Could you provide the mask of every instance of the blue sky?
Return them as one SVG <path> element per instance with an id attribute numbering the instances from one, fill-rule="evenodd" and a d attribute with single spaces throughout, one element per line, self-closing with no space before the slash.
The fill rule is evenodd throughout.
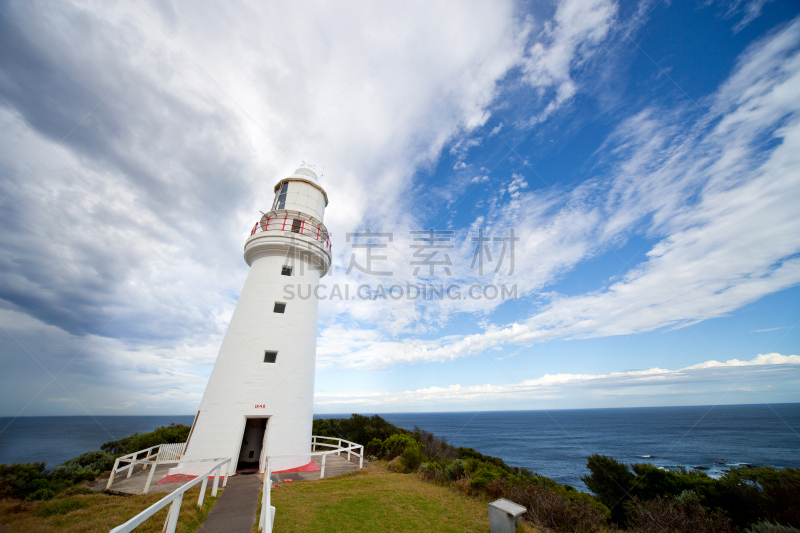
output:
<path id="1" fill-rule="evenodd" d="M 554 2 L 357 4 L 154 4 L 65 5 L 43 12 L 30 5 L 3 4 L 0 76 L 0 213 L 3 223 L 0 268 L 0 347 L 4 363 L 0 415 L 194 413 L 247 272 L 240 250 L 255 220 L 272 204 L 272 185 L 306 160 L 314 163 L 331 200 L 324 219 L 333 236 L 334 264 L 325 287 L 420 284 L 516 286 L 518 299 L 320 301 L 315 408 L 318 413 L 572 408 L 800 401 L 800 216 L 800 56 L 800 11 L 796 3 L 778 0 L 678 3 L 648 1 L 562 0 Z M 451 274 L 414 275 L 412 232 L 431 228 L 450 231 Z M 378 268 L 392 271 L 391 277 L 346 270 L 356 250 L 345 236 L 365 229 L 394 235 Z M 514 272 L 494 271 L 503 242 L 489 242 L 493 259 L 482 276 L 470 266 L 479 229 L 492 238 L 515 234 Z"/>

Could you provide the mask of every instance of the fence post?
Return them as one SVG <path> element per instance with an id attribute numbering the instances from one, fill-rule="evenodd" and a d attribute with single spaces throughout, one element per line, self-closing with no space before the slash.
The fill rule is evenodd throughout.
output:
<path id="1" fill-rule="evenodd" d="M 208 476 L 204 476 L 204 478 L 201 485 L 199 497 L 197 506 L 202 507 L 203 502 L 207 487 Z"/>
<path id="2" fill-rule="evenodd" d="M 216 498 L 217 494 L 219 481 L 220 468 L 218 467 L 214 472 L 214 479 L 212 487 L 212 496 Z"/>
<path id="3" fill-rule="evenodd" d="M 179 515 L 181 503 L 182 503 L 183 493 L 176 497 L 171 506 L 168 513 L 167 522 L 164 529 L 166 533 L 175 533 Z"/>
<path id="4" fill-rule="evenodd" d="M 126 478 L 130 478 L 131 475 L 134 469 L 137 462 L 138 454 L 138 452 L 137 452 L 133 454 L 133 457 L 129 466 L 128 472 L 126 476 Z"/>
<path id="5" fill-rule="evenodd" d="M 320 479 L 324 478 L 325 469 L 326 465 L 326 461 L 327 453 L 324 453 L 322 457 L 322 461 L 321 470 Z"/>
<path id="6" fill-rule="evenodd" d="M 151 467 L 151 470 L 148 476 L 148 478 L 146 484 L 144 488 L 143 494 L 147 494 L 149 490 L 149 488 L 153 478 L 153 476 L 157 467 L 159 459 L 159 454 L 157 454 L 156 457 L 155 461 Z"/>
<path id="7" fill-rule="evenodd" d="M 114 478 L 115 473 L 118 467 L 120 459 L 118 457 L 115 461 L 114 466 L 109 477 L 109 479 L 107 483 L 106 490 L 110 489 L 111 486 Z"/>
<path id="8" fill-rule="evenodd" d="M 147 450 L 147 454 L 145 460 L 149 460 L 151 455 L 152 449 L 153 448 L 151 448 Z M 145 470 L 147 465 L 146 464 L 143 464 L 143 471 Z"/>
<path id="9" fill-rule="evenodd" d="M 364 448 L 362 445 L 360 449 L 359 464 L 359 469 L 361 469 L 363 468 L 363 464 Z"/>
<path id="10" fill-rule="evenodd" d="M 271 466 L 269 463 L 269 459 L 267 456 L 267 463 L 262 491 L 262 507 L 259 519 L 259 530 L 266 531 L 266 533 L 272 533 L 271 508 Z"/>

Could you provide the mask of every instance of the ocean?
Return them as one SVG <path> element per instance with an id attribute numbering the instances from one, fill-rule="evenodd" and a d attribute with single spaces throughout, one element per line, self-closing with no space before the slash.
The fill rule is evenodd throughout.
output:
<path id="1" fill-rule="evenodd" d="M 778 404 L 774 405 L 752 405 L 526 411 L 435 413 L 401 413 L 379 414 L 391 423 L 410 430 L 417 426 L 447 440 L 450 444 L 474 448 L 481 453 L 502 458 L 508 465 L 524 467 L 559 482 L 586 489 L 580 477 L 586 473 L 586 457 L 593 453 L 604 454 L 628 463 L 645 462 L 667 468 L 678 466 L 701 467 L 712 476 L 721 476 L 726 469 L 743 464 L 800 468 L 800 404 Z M 115 416 L 108 417 L 36 417 L 17 418 L 0 435 L 0 463 L 46 461 L 49 469 L 87 450 L 97 449 L 103 442 L 136 432 L 145 432 L 174 422 L 191 425 L 193 416 L 161 416 L 155 417 Z M 349 417 L 349 414 L 336 415 L 324 414 L 314 418 Z M 1 430 L 11 419 L 0 419 Z"/>

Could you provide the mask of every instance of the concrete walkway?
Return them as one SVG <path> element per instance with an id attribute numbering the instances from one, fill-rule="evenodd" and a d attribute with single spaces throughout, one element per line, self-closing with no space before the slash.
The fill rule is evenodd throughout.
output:
<path id="1" fill-rule="evenodd" d="M 126 477 L 127 472 L 119 473 L 116 475 L 111 487 L 107 492 L 121 494 L 132 494 L 137 495 L 142 494 L 152 466 L 148 466 L 145 470 L 141 466 L 137 466 L 130 478 Z M 158 465 L 154 473 L 148 493 L 170 493 L 186 483 L 186 482 L 157 484 L 166 477 L 170 468 L 176 466 L 173 464 L 166 465 Z M 103 481 L 101 490 L 105 489 L 106 477 Z M 222 479 L 220 479 L 220 486 L 222 483 Z"/>
<path id="2" fill-rule="evenodd" d="M 256 475 L 238 475 L 230 477 L 226 489 L 222 491 L 199 531 L 203 533 L 252 533 L 255 522 L 259 495 L 262 485 L 262 476 Z"/>

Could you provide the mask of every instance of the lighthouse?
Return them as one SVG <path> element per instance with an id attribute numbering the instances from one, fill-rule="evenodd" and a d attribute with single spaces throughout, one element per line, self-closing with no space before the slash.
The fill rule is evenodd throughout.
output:
<path id="1" fill-rule="evenodd" d="M 331 243 L 323 219 L 328 199 L 315 172 L 308 168 L 300 168 L 274 185 L 275 196 L 270 210 L 256 223 L 244 245 L 244 259 L 250 269 L 221 346 L 192 427 L 183 455 L 185 459 L 231 458 L 229 473 L 234 474 L 237 469 L 265 469 L 266 456 L 311 453 L 318 305 L 316 298 L 297 298 L 286 286 L 301 287 L 304 294 L 314 294 L 321 278 L 327 274 L 331 261 Z M 302 467 L 311 461 L 310 455 L 270 459 L 272 471 Z M 202 463 L 185 463 L 171 471 L 190 474 L 203 469 Z"/>

